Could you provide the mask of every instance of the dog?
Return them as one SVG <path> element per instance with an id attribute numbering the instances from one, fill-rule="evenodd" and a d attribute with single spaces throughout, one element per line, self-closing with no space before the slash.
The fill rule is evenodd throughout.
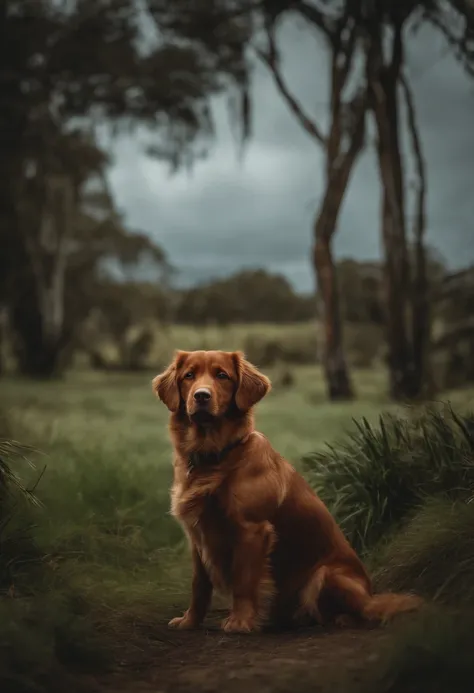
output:
<path id="1" fill-rule="evenodd" d="M 233 598 L 230 612 L 221 627 L 229 633 L 247 633 L 258 629 L 265 618 L 286 626 L 306 620 L 324 625 L 353 619 L 369 622 L 385 622 L 399 613 L 418 609 L 422 599 L 412 594 L 374 594 L 367 571 L 327 508 L 305 480 L 271 445 L 267 438 L 254 428 L 253 408 L 271 389 L 270 380 L 248 361 L 242 352 L 204 351 L 177 351 L 171 365 L 152 381 L 153 391 L 171 412 L 169 428 L 174 452 L 174 476 L 171 492 L 171 513 L 181 524 L 189 540 L 193 565 L 193 573 L 190 605 L 185 614 L 170 621 L 169 627 L 193 630 L 201 625 L 210 606 L 213 590 L 225 592 Z"/>

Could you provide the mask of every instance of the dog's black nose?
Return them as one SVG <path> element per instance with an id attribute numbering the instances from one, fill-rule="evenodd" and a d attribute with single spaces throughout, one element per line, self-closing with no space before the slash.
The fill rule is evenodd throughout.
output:
<path id="1" fill-rule="evenodd" d="M 206 388 L 198 388 L 194 394 L 194 400 L 199 404 L 204 404 L 208 402 L 211 398 L 211 391 Z"/>

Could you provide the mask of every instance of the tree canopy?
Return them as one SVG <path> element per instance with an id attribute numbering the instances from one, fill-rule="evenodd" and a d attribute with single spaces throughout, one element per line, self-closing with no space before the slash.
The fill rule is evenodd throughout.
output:
<path id="1" fill-rule="evenodd" d="M 246 67 L 242 51 L 216 50 L 179 32 L 179 27 L 172 27 L 172 3 L 142 2 L 126 0 L 5 0 L 0 7 L 0 29 L 2 36 L 2 60 L 0 66 L 0 174 L 3 182 L 0 194 L 0 241 L 3 251 L 1 260 L 0 301 L 7 305 L 19 360 L 23 371 L 45 375 L 57 369 L 59 355 L 71 340 L 66 325 L 72 314 L 65 307 L 72 275 L 84 277 L 104 269 L 104 262 L 116 260 L 124 267 L 146 256 L 163 267 L 164 254 L 143 234 L 132 234 L 125 230 L 105 182 L 108 158 L 97 140 L 97 125 L 107 125 L 111 128 L 142 127 L 154 134 L 149 149 L 175 167 L 192 161 L 212 131 L 210 99 L 229 83 L 241 83 Z M 86 292 L 94 282 L 80 286 Z"/>

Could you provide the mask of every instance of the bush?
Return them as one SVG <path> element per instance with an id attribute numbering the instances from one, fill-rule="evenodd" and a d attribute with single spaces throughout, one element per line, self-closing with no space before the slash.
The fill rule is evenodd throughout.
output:
<path id="1" fill-rule="evenodd" d="M 345 330 L 345 340 L 349 364 L 355 368 L 368 368 L 372 366 L 376 360 L 382 356 L 384 346 L 384 342 L 382 330 L 374 324 L 358 324 L 356 325 L 348 325 Z"/>
<path id="2" fill-rule="evenodd" d="M 279 362 L 296 365 L 308 365 L 315 364 L 321 361 L 321 345 L 324 341 L 321 332 L 322 326 L 316 322 L 305 325 L 303 329 L 294 329 L 290 326 L 283 325 L 278 333 L 263 331 L 251 334 L 245 339 L 243 348 L 249 359 L 263 367 L 270 367 Z M 383 338 L 382 331 L 376 326 L 369 324 L 359 324 L 355 325 L 346 325 L 344 333 L 347 356 L 350 365 L 356 368 L 369 368 L 379 356 L 383 347 Z"/>
<path id="3" fill-rule="evenodd" d="M 430 499 L 426 504 L 375 558 L 369 557 L 380 566 L 374 575 L 378 590 L 414 590 L 426 598 L 427 604 L 421 612 L 400 623 L 374 657 L 375 664 L 368 668 L 356 690 L 361 693 L 464 693 L 471 691 L 474 674 L 474 661 L 472 657 L 472 636 L 474 625 L 474 504 L 435 499 Z M 340 691 L 354 691 L 354 687 L 347 682 Z"/>
<path id="4" fill-rule="evenodd" d="M 97 671 L 107 664 L 106 650 L 99 646 L 98 639 L 89 620 L 85 618 L 85 606 L 72 588 L 56 574 L 50 558 L 42 552 L 34 537 L 34 506 L 40 506 L 34 494 L 23 485 L 15 469 L 19 461 L 26 458 L 31 449 L 3 438 L 0 442 L 0 690 L 10 693 L 46 693 L 59 692 L 73 685 L 70 672 L 79 668 L 83 671 Z M 73 690 L 78 690 L 79 681 L 75 681 Z"/>
<path id="5" fill-rule="evenodd" d="M 409 420 L 388 415 L 381 415 L 378 428 L 374 428 L 364 419 L 356 425 L 356 430 L 341 444 L 305 457 L 303 461 L 310 481 L 337 519 L 353 546 L 360 551 L 365 551 L 405 520 L 431 496 L 443 496 L 456 500 L 468 499 L 474 495 L 474 417 L 459 417 L 451 410 L 442 412 L 431 409 Z"/>
<path id="6" fill-rule="evenodd" d="M 28 503 L 38 504 L 36 498 L 30 490 L 26 489 L 13 467 L 29 453 L 29 448 L 11 440 L 0 439 L 0 595 L 7 590 L 18 580 L 26 565 L 33 566 L 40 556 L 31 535 L 31 520 Z"/>
<path id="7" fill-rule="evenodd" d="M 272 386 L 274 390 L 279 390 L 290 389 L 294 387 L 296 382 L 294 373 L 287 365 L 283 364 L 278 364 L 273 374 L 272 379 Z"/>
<path id="8" fill-rule="evenodd" d="M 251 335 L 245 340 L 244 350 L 248 359 L 263 368 L 270 367 L 278 363 L 297 364 L 301 365 L 318 363 L 318 349 L 316 329 L 299 334 L 289 332 L 285 337 L 283 333 L 284 327 L 282 326 L 282 334 L 277 337 L 273 335 Z"/>

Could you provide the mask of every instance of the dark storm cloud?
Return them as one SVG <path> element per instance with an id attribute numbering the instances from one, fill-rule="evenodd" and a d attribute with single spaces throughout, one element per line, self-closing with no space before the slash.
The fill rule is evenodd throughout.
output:
<path id="1" fill-rule="evenodd" d="M 210 157 L 196 166 L 193 172 L 170 177 L 165 166 L 145 156 L 138 140 L 122 140 L 116 148 L 116 162 L 111 174 L 112 186 L 130 225 L 147 231 L 164 246 L 183 283 L 189 283 L 227 274 L 239 268 L 261 266 L 284 273 L 300 290 L 312 289 L 313 281 L 309 258 L 312 222 L 322 191 L 322 155 L 316 143 L 304 133 L 279 96 L 268 74 L 261 67 L 256 70 L 254 82 L 254 134 L 243 161 L 239 163 L 236 146 L 230 130 L 224 100 L 216 103 L 217 138 Z M 448 53 L 444 44 L 435 34 L 426 31 L 410 43 L 409 72 L 413 84 L 428 169 L 428 237 L 453 267 L 474 261 L 473 197 L 474 156 L 474 88 Z M 379 229 L 378 221 L 380 192 L 373 148 L 369 147 L 357 166 L 343 209 L 335 244 L 337 255 L 371 260 L 380 256 Z M 310 34 L 293 26 L 287 28 L 285 36 L 285 73 L 294 91 L 324 129 L 327 115 L 327 58 L 322 45 Z"/>

